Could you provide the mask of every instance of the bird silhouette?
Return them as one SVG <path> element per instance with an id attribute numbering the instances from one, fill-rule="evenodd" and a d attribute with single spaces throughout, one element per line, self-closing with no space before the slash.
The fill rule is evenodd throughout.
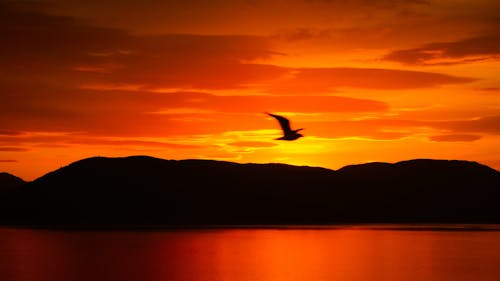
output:
<path id="1" fill-rule="evenodd" d="M 286 118 L 282 116 L 277 115 L 266 112 L 269 116 L 273 117 L 278 120 L 279 123 L 283 132 L 283 136 L 279 138 L 275 139 L 277 140 L 281 140 L 292 141 L 297 139 L 301 137 L 303 137 L 303 135 L 298 133 L 299 131 L 303 130 L 303 128 L 292 130 L 290 126 L 290 121 Z"/>

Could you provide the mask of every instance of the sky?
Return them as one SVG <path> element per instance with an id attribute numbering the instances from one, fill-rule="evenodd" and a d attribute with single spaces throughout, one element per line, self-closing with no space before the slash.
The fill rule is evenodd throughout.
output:
<path id="1" fill-rule="evenodd" d="M 105 1 L 89 0 L 0 1 L 0 170 L 31 180 L 79 159 L 95 156 L 147 155 L 168 159 L 212 159 L 245 163 L 282 163 L 325 167 L 335 169 L 351 164 L 370 162 L 393 162 L 418 158 L 475 160 L 500 170 L 500 3 L 494 0 L 195 0 L 144 1 L 116 0 Z M 288 117 L 294 128 L 304 128 L 304 138 L 291 142 L 273 140 L 281 135 L 278 123 L 263 112 L 270 112 Z"/>

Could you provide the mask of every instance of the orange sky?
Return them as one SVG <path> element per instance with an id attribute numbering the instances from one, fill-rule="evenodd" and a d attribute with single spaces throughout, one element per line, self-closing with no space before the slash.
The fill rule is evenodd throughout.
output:
<path id="1" fill-rule="evenodd" d="M 90 0 L 0 1 L 0 122 L 0 169 L 30 180 L 78 159 L 99 155 L 104 156 L 146 155 L 172 159 L 197 158 L 259 163 L 276 162 L 337 168 L 350 164 L 374 161 L 392 162 L 415 158 L 458 159 L 477 161 L 500 169 L 500 2 L 492 0 L 341 0 L 236 0 L 104 1 Z M 293 127 L 303 127 L 305 137 L 292 143 L 272 140 L 280 135 L 276 121 L 265 115 L 265 110 L 290 117 Z"/>

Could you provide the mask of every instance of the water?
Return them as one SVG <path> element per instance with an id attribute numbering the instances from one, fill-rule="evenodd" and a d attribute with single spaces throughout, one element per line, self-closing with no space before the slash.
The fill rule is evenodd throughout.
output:
<path id="1" fill-rule="evenodd" d="M 396 281 L 459 281 L 463 280 L 486 281 L 500 280 L 500 231 L 480 231 L 448 229 L 406 228 L 402 230 L 389 227 L 368 228 L 364 227 L 345 227 L 317 229 L 243 229 L 140 231 L 136 232 L 110 231 L 61 231 L 0 228 L 0 281 L 81 281 L 117 280 L 166 281 L 303 281 L 339 280 L 344 281 L 362 281 L 367 280 Z"/>

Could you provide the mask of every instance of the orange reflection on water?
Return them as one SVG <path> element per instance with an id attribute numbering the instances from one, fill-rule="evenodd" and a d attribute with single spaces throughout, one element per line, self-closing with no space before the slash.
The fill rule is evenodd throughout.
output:
<path id="1" fill-rule="evenodd" d="M 497 280 L 500 276 L 500 269 L 495 265 L 500 263 L 500 254 L 496 251 L 500 246 L 500 232 L 434 231 L 417 231 L 346 229 L 252 230 L 233 230 L 206 232 L 202 235 L 191 233 L 182 238 L 180 252 L 173 252 L 164 247 L 163 259 L 168 265 L 172 256 L 177 256 L 176 267 L 169 273 L 177 280 L 288 280 L 425 280 L 469 280 L 480 277 L 478 280 Z"/>
<path id="2" fill-rule="evenodd" d="M 216 281 L 263 281 L 324 280 L 365 281 L 374 280 L 401 281 L 422 280 L 431 281 L 500 280 L 500 231 L 451 231 L 371 229 L 240 229 L 139 232 L 101 232 L 21 230 L 0 229 L 0 281 L 76 280 L 129 280 Z"/>

